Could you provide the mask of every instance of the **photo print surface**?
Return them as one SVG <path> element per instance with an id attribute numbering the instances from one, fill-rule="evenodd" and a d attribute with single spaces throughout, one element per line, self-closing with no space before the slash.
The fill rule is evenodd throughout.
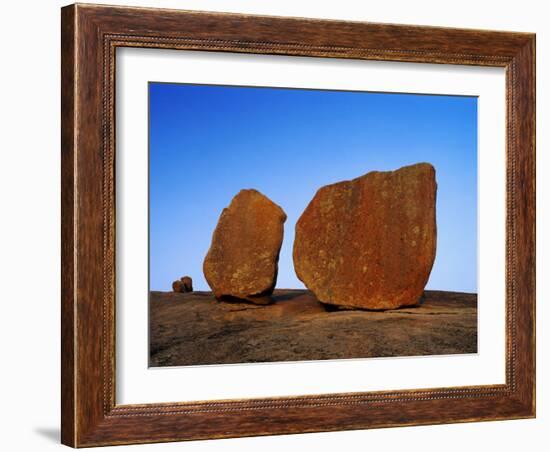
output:
<path id="1" fill-rule="evenodd" d="M 149 82 L 149 362 L 152 367 L 463 354 L 477 353 L 477 97 L 166 83 Z"/>

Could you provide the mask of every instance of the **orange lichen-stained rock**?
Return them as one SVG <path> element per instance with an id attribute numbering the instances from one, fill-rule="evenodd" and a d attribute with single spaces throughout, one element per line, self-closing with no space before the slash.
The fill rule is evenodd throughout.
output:
<path id="1" fill-rule="evenodd" d="M 232 200 L 229 206 L 223 210 L 213 235 L 212 243 L 203 264 L 204 275 L 217 300 L 244 300 L 259 304 L 266 304 L 270 302 L 277 278 L 279 254 L 283 238 L 283 231 L 286 215 L 282 209 L 261 193 L 250 188 L 239 192 Z"/>
<path id="2" fill-rule="evenodd" d="M 424 162 L 387 172 L 371 172 L 355 179 L 322 187 L 318 191 L 297 222 L 293 254 L 295 270 L 298 277 L 316 296 L 321 302 L 348 308 L 383 310 L 418 304 L 432 269 L 436 250 L 436 218 L 435 214 L 436 188 L 435 171 L 432 165 Z"/>

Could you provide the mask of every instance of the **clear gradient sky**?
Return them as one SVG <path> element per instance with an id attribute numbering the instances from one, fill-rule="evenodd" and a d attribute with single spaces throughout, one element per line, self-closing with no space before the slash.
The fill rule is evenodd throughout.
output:
<path id="1" fill-rule="evenodd" d="M 281 206 L 288 216 L 280 258 L 277 288 L 304 288 L 293 270 L 292 255 L 295 223 L 317 190 L 323 185 L 354 178 L 374 170 L 391 170 L 418 162 L 429 162 L 435 167 L 437 183 L 437 254 L 427 289 L 477 292 L 477 97 L 470 97 L 312 90 L 149 83 L 150 195 L 150 290 L 171 290 L 172 281 L 186 275 L 192 276 L 195 290 L 210 290 L 201 270 L 220 212 L 242 188 L 255 188 Z"/>

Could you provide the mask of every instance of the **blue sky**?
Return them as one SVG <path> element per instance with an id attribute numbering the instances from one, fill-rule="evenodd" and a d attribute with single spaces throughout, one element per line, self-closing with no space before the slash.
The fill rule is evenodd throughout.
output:
<path id="1" fill-rule="evenodd" d="M 357 177 L 373 170 L 390 170 L 418 162 L 429 162 L 435 167 L 438 186 L 436 211 L 438 233 L 436 258 L 427 289 L 477 292 L 477 97 L 310 90 L 150 83 L 149 87 L 150 281 L 150 290 L 171 290 L 171 281 L 187 274 L 193 278 L 195 290 L 209 290 L 202 271 L 202 263 L 210 244 L 212 233 L 222 210 L 240 189 L 255 188 L 281 206 L 286 211 L 285 235 L 280 257 L 277 288 L 304 288 L 292 269 L 292 250 L 295 223 L 320 186 Z"/>

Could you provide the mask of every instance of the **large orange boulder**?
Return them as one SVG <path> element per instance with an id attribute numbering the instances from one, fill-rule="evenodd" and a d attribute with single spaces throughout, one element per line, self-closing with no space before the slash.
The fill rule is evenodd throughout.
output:
<path id="1" fill-rule="evenodd" d="M 211 245 L 203 264 L 204 275 L 216 298 L 223 301 L 242 300 L 265 305 L 271 301 L 271 295 L 275 287 L 278 270 L 278 260 L 283 238 L 283 231 L 286 215 L 282 209 L 268 198 L 256 190 L 250 189 L 240 191 L 223 211 L 214 232 Z"/>
<path id="2" fill-rule="evenodd" d="M 320 188 L 297 222 L 293 252 L 294 265 L 297 276 L 314 294 L 323 303 L 349 308 L 383 310 L 418 304 L 430 274 L 434 262 L 436 250 L 436 217 L 435 213 L 436 189 L 435 171 L 432 165 L 425 162 L 387 172 L 371 172 L 355 179 L 326 186 Z"/>

